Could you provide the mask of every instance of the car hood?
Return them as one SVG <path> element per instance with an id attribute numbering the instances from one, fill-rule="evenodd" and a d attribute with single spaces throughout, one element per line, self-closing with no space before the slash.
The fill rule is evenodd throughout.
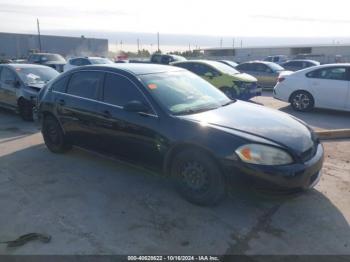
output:
<path id="1" fill-rule="evenodd" d="M 235 74 L 231 75 L 231 76 L 240 81 L 247 82 L 255 82 L 258 80 L 255 77 L 246 73 L 238 73 L 240 74 Z"/>
<path id="2" fill-rule="evenodd" d="M 237 100 L 235 103 L 216 109 L 196 114 L 180 116 L 181 118 L 192 121 L 199 122 L 203 125 L 209 125 L 243 132 L 263 138 L 292 149 L 297 153 L 301 153 L 306 151 L 312 147 L 314 143 L 311 133 L 307 126 L 285 113 L 280 112 L 276 110 L 270 109 L 263 106 Z"/>
<path id="3" fill-rule="evenodd" d="M 45 83 L 29 83 L 26 85 L 30 88 L 37 90 L 41 90 L 45 85 Z"/>

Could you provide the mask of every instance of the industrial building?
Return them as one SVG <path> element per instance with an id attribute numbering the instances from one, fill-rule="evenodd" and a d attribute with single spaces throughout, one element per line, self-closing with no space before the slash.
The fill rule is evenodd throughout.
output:
<path id="1" fill-rule="evenodd" d="M 297 58 L 304 59 L 311 59 L 316 60 L 322 63 L 347 62 L 350 62 L 350 44 L 348 45 L 316 45 L 294 46 L 249 47 L 237 48 L 210 48 L 202 49 L 204 56 L 211 59 L 226 59 L 233 60 L 239 62 L 254 60 L 262 60 L 268 56 L 277 55 L 285 55 L 291 59 Z"/>
<path id="2" fill-rule="evenodd" d="M 83 36 L 79 37 L 68 37 L 64 36 L 42 35 L 40 36 L 32 34 L 0 33 L 0 58 L 5 58 L 9 59 L 18 58 L 26 58 L 31 53 L 40 51 L 60 54 L 66 57 L 69 56 L 87 55 L 94 56 L 106 56 L 108 52 L 108 40 L 106 39 L 87 38 Z"/>

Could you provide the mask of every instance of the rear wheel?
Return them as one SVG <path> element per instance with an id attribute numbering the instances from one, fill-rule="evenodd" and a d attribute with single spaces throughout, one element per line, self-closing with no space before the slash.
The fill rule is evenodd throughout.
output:
<path id="1" fill-rule="evenodd" d="M 220 90 L 229 98 L 233 100 L 237 98 L 238 95 L 236 90 L 234 88 L 230 87 L 221 87 Z"/>
<path id="2" fill-rule="evenodd" d="M 33 121 L 33 104 L 30 102 L 24 99 L 20 99 L 18 102 L 19 112 L 20 115 L 23 120 L 28 121 Z"/>
<path id="3" fill-rule="evenodd" d="M 45 144 L 51 152 L 58 153 L 63 153 L 71 149 L 71 145 L 67 142 L 67 140 L 57 119 L 50 115 L 44 118 L 42 128 L 42 132 Z"/>
<path id="4" fill-rule="evenodd" d="M 291 96 L 290 101 L 291 105 L 294 110 L 304 112 L 312 110 L 314 106 L 314 100 L 311 94 L 307 92 L 303 91 L 297 91 Z"/>
<path id="5" fill-rule="evenodd" d="M 171 174 L 175 181 L 178 192 L 187 200 L 192 203 L 205 206 L 217 204 L 225 195 L 225 180 L 221 171 L 211 157 L 201 151 L 193 149 L 187 149 L 176 155 L 171 168 Z"/>

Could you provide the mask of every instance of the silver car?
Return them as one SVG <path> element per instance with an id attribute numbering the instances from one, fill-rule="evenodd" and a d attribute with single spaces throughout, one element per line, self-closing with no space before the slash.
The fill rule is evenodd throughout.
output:
<path id="1" fill-rule="evenodd" d="M 277 64 L 272 62 L 260 61 L 251 61 L 253 62 L 248 62 L 242 63 L 237 66 L 236 65 L 236 69 L 240 71 L 254 76 L 258 80 L 258 84 L 260 87 L 267 88 L 272 88 L 276 85 L 279 74 L 283 71 L 284 71 L 284 68 Z"/>
<path id="2" fill-rule="evenodd" d="M 57 71 L 50 67 L 46 66 L 29 64 L 6 64 L 0 65 L 0 106 L 6 108 L 16 111 L 18 111 L 23 119 L 28 121 L 33 120 L 33 108 L 35 104 L 37 96 L 42 87 L 49 81 L 59 75 Z"/>
<path id="3" fill-rule="evenodd" d="M 313 60 L 306 60 L 300 59 L 296 59 L 294 60 L 290 60 L 286 62 L 281 64 L 286 70 L 292 71 L 296 71 L 311 67 L 320 65 L 320 62 Z"/>

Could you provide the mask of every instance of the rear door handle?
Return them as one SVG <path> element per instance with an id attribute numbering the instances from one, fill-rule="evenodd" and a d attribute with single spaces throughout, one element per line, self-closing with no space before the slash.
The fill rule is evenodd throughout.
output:
<path id="1" fill-rule="evenodd" d="M 102 116 L 105 118 L 111 118 L 112 115 L 111 114 L 108 110 L 104 110 L 102 113 Z"/>
<path id="2" fill-rule="evenodd" d="M 58 100 L 58 104 L 62 106 L 66 104 L 65 101 L 66 100 L 60 99 Z"/>

